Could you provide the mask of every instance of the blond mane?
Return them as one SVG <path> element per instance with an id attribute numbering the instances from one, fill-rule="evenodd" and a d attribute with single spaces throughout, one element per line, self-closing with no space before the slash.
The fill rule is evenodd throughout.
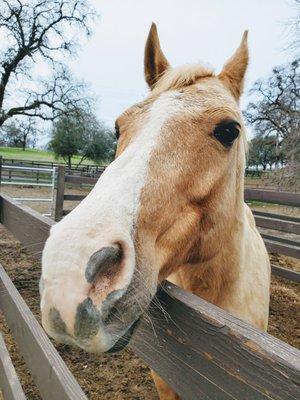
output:
<path id="1" fill-rule="evenodd" d="M 194 84 L 198 79 L 215 76 L 214 71 L 210 68 L 204 66 L 200 64 L 194 65 L 185 65 L 180 67 L 169 69 L 165 72 L 157 82 L 152 90 L 151 95 L 158 95 L 166 91 L 173 89 L 178 89 Z"/>

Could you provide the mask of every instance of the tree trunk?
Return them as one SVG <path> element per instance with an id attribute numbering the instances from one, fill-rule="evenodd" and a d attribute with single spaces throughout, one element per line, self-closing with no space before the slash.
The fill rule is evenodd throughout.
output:
<path id="1" fill-rule="evenodd" d="M 71 169 L 71 157 L 73 157 L 69 155 L 68 158 L 68 168 Z"/>
<path id="2" fill-rule="evenodd" d="M 87 157 L 83 156 L 80 161 L 76 166 L 75 168 L 78 169 L 78 168 L 85 159 Z"/>

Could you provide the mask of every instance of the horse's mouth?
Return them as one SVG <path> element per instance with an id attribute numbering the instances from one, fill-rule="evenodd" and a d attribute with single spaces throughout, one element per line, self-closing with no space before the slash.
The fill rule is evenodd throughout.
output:
<path id="1" fill-rule="evenodd" d="M 113 347 L 106 351 L 105 353 L 114 353 L 118 352 L 122 350 L 128 345 L 136 327 L 138 325 L 139 319 L 136 321 L 135 321 L 125 333 L 122 337 L 120 337 Z"/>

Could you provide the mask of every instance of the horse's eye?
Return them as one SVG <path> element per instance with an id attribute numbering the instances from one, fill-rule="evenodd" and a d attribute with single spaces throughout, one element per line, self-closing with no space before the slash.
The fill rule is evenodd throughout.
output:
<path id="1" fill-rule="evenodd" d="M 234 121 L 226 121 L 219 123 L 215 128 L 213 134 L 216 139 L 221 142 L 224 146 L 229 147 L 233 144 L 235 139 L 239 136 L 240 130 L 240 125 L 238 122 Z"/>
<path id="2" fill-rule="evenodd" d="M 118 140 L 120 136 L 120 129 L 118 124 L 116 122 L 115 127 L 115 135 L 117 139 Z"/>

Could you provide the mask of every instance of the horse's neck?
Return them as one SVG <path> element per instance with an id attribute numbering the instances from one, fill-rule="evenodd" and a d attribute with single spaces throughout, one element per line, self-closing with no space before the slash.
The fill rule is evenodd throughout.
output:
<path id="1" fill-rule="evenodd" d="M 200 225 L 200 239 L 198 244 L 200 261 L 194 264 L 185 265 L 181 267 L 177 276 L 180 280 L 176 282 L 188 290 L 216 304 L 220 304 L 221 299 L 230 291 L 240 275 L 241 271 L 241 260 L 243 256 L 244 239 L 245 229 L 248 229 L 248 225 L 245 211 L 243 191 L 243 176 L 238 176 L 234 182 L 224 182 L 208 200 L 203 220 Z"/>

